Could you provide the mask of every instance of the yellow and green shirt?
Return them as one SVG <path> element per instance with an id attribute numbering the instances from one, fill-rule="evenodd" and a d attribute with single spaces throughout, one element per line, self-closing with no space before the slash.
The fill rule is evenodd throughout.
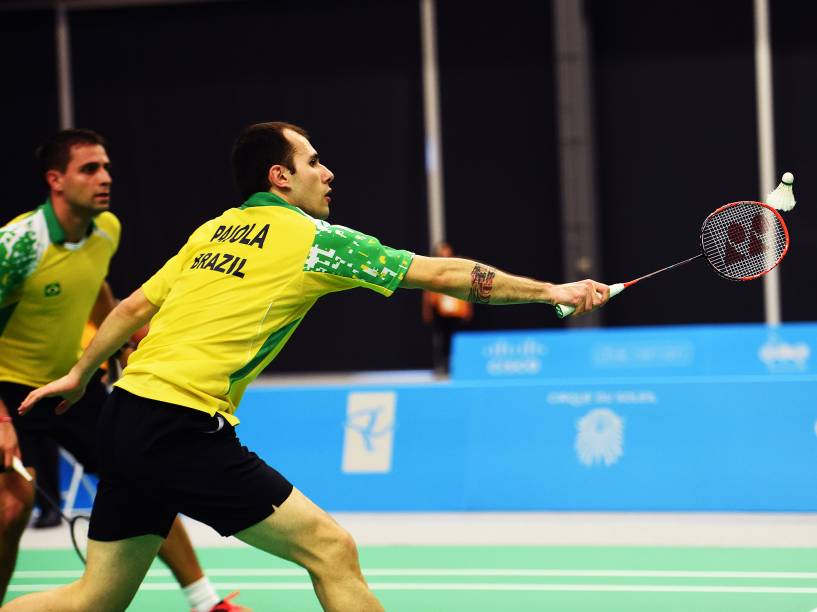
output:
<path id="1" fill-rule="evenodd" d="M 19 216 L 0 229 L 0 381 L 10 382 L 37 387 L 66 374 L 78 359 L 83 331 L 120 240 L 120 222 L 111 212 L 105 212 L 96 217 L 89 234 L 80 243 L 68 243 L 54 213 L 52 204 L 48 201 L 37 209 Z"/>
<path id="2" fill-rule="evenodd" d="M 116 385 L 136 395 L 224 416 L 232 424 L 239 423 L 234 413 L 247 385 L 275 358 L 316 300 L 327 293 L 364 286 L 388 297 L 398 287 L 412 261 L 413 253 L 384 246 L 377 239 L 348 228 L 317 220 L 272 193 L 256 193 L 240 207 L 231 209 L 196 229 L 181 250 L 141 287 L 150 302 L 161 308 L 151 321 L 149 334 L 143 339 Z"/>

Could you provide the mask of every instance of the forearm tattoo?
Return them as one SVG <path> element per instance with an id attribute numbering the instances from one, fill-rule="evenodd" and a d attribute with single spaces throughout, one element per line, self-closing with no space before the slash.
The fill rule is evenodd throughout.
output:
<path id="1" fill-rule="evenodd" d="M 495 274 L 493 269 L 476 264 L 471 272 L 471 288 L 468 297 L 468 301 L 479 304 L 488 304 L 491 296 Z"/>

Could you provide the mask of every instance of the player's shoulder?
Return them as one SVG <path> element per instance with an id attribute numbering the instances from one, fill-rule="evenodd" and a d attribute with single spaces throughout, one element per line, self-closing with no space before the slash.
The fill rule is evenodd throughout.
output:
<path id="1" fill-rule="evenodd" d="M 12 226 L 19 226 L 22 224 L 30 224 L 34 217 L 36 213 L 38 213 L 39 209 L 33 209 L 17 215 L 13 218 L 0 227 L 0 229 L 4 230 L 12 228 Z"/>
<path id="2" fill-rule="evenodd" d="M 19 243 L 18 248 L 26 248 L 30 246 L 38 251 L 42 251 L 46 248 L 50 241 L 47 221 L 41 207 L 16 216 L 0 228 L 0 236 L 7 247 L 13 243 Z"/>
<path id="3" fill-rule="evenodd" d="M 378 239 L 375 237 L 347 226 L 330 223 L 327 221 L 313 219 L 316 229 L 315 242 L 320 243 L 330 243 L 341 244 L 348 243 L 359 246 L 361 245 L 379 243 Z"/>
<path id="4" fill-rule="evenodd" d="M 107 230 L 114 230 L 117 232 L 121 232 L 121 222 L 115 214 L 109 211 L 105 211 L 98 215 L 95 220 L 96 225 Z"/>
<path id="5" fill-rule="evenodd" d="M 95 218 L 94 222 L 97 229 L 100 233 L 110 239 L 114 244 L 118 245 L 121 234 L 121 222 L 114 214 L 109 211 L 104 211 Z"/>
<path id="6" fill-rule="evenodd" d="M 9 262 L 16 269 L 15 273 L 20 279 L 34 270 L 43 257 L 49 246 L 50 240 L 47 222 L 40 208 L 17 216 L 0 229 L 0 258 L 4 259 L 5 265 Z"/>

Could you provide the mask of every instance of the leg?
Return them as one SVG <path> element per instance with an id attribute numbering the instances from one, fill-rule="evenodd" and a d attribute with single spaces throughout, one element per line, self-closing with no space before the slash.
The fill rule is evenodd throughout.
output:
<path id="1" fill-rule="evenodd" d="M 176 579 L 183 588 L 203 577 L 204 573 L 198 561 L 190 540 L 181 520 L 177 516 L 169 533 L 158 552 L 160 559 L 170 568 Z"/>
<path id="2" fill-rule="evenodd" d="M 255 525 L 236 534 L 237 538 L 255 547 L 299 564 L 309 572 L 316 594 L 325 610 L 342 612 L 352 610 L 357 612 L 382 611 L 383 608 L 367 585 L 360 569 L 356 545 L 351 536 L 326 513 L 294 488 L 286 501 L 266 519 Z"/>
<path id="3" fill-rule="evenodd" d="M 16 563 L 20 539 L 30 517 L 34 499 L 34 487 L 14 472 L 2 472 L 0 476 L 0 605 L 2 602 Z"/>
<path id="4" fill-rule="evenodd" d="M 115 506 L 106 506 L 108 516 L 128 516 L 141 526 L 135 530 L 112 529 L 99 533 L 100 539 L 109 540 L 124 538 L 137 534 L 151 533 L 164 535 L 166 539 L 159 551 L 159 556 L 170 569 L 181 586 L 191 608 L 195 610 L 210 610 L 220 598 L 204 574 L 182 523 L 173 512 L 165 515 L 164 510 L 160 511 L 159 523 L 153 523 L 149 517 L 155 517 L 151 508 L 140 508 L 143 501 L 149 506 L 155 505 L 156 499 L 140 490 L 134 499 L 131 492 L 122 499 L 116 498 L 125 490 L 121 490 L 114 496 Z M 107 436 L 98 436 L 100 428 L 115 431 L 117 427 L 116 422 L 105 422 L 103 406 L 108 397 L 104 386 L 94 381 L 88 388 L 85 396 L 66 414 L 60 417 L 58 434 L 60 443 L 82 463 L 88 472 L 96 472 L 101 465 L 100 455 L 105 448 L 109 459 L 114 456 L 113 447 L 107 446 L 111 439 Z M 129 423 L 122 428 L 131 431 Z M 103 489 L 104 473 L 99 490 Z M 100 426 L 100 421 L 107 423 Z"/>
<path id="5" fill-rule="evenodd" d="M 25 456 L 28 462 L 37 469 L 38 479 L 38 484 L 52 500 L 61 504 L 61 495 L 59 483 L 59 452 L 57 443 L 50 436 L 43 436 L 34 441 L 38 451 L 32 458 L 28 452 Z M 62 522 L 58 511 L 50 504 L 40 492 L 35 491 L 35 505 L 40 509 L 40 514 L 34 525 L 35 528 L 52 527 L 57 526 Z"/>
<path id="6" fill-rule="evenodd" d="M 9 602 L 3 609 L 9 612 L 29 611 L 46 612 L 79 612 L 91 610 L 98 612 L 121 612 L 127 608 L 143 579 L 161 544 L 161 537 L 153 535 L 146 535 L 113 542 L 89 541 L 87 566 L 82 577 L 75 582 L 54 590 L 29 594 Z"/>

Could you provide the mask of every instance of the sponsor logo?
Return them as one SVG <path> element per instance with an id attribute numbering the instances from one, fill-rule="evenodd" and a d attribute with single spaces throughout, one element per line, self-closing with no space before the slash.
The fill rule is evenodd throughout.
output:
<path id="1" fill-rule="evenodd" d="M 482 349 L 482 354 L 486 360 L 485 367 L 488 374 L 493 376 L 512 375 L 536 375 L 542 370 L 542 359 L 548 352 L 547 346 L 530 337 L 517 342 L 510 342 L 504 339 L 500 339 Z"/>
<path id="2" fill-rule="evenodd" d="M 61 286 L 59 282 L 50 283 L 44 286 L 44 297 L 54 297 L 60 295 L 61 291 Z"/>
<path id="3" fill-rule="evenodd" d="M 673 367 L 687 366 L 692 363 L 695 351 L 692 343 L 686 342 L 678 343 L 644 343 L 622 344 L 599 344 L 592 348 L 592 362 L 594 366 L 602 368 L 616 368 Z"/>
<path id="4" fill-rule="evenodd" d="M 577 422 L 577 435 L 575 443 L 575 447 L 579 461 L 587 467 L 591 467 L 598 463 L 608 467 L 618 462 L 623 453 L 623 420 L 614 412 L 607 408 L 596 408 L 589 412 Z"/>
<path id="5" fill-rule="evenodd" d="M 387 473 L 391 471 L 394 436 L 394 428 L 396 409 L 396 392 L 352 392 L 348 395 L 342 463 L 342 472 L 347 473 Z"/>
<path id="6" fill-rule="evenodd" d="M 768 370 L 774 372 L 783 372 L 802 371 L 807 369 L 811 351 L 810 345 L 804 342 L 788 343 L 773 334 L 758 350 L 758 357 Z"/>

